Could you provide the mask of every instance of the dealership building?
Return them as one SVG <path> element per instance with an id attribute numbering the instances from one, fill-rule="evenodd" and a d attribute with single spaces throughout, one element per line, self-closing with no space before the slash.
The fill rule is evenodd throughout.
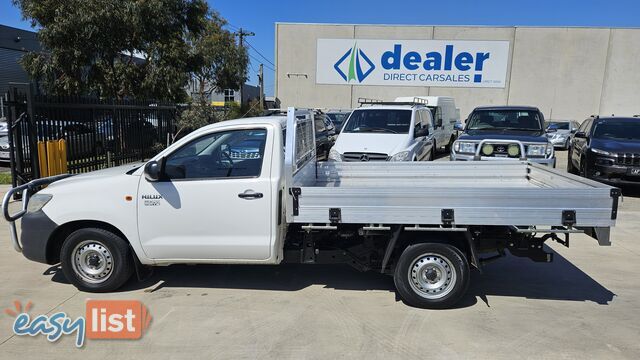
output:
<path id="1" fill-rule="evenodd" d="M 629 116 L 640 113 L 640 29 L 616 28 L 441 26 L 367 25 L 276 23 L 276 75 L 275 94 L 283 107 L 292 106 L 330 108 L 357 108 L 359 98 L 390 101 L 399 96 L 453 96 L 464 120 L 474 107 L 481 105 L 531 105 L 539 107 L 548 119 L 575 119 L 580 121 L 592 114 Z"/>

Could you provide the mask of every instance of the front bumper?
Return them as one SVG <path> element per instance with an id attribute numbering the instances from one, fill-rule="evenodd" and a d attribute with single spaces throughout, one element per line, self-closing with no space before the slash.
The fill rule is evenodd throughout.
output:
<path id="1" fill-rule="evenodd" d="M 593 180 L 616 186 L 617 185 L 633 185 L 637 186 L 640 185 L 640 176 L 630 175 L 628 169 L 631 167 L 619 165 L 600 165 L 591 163 L 588 167 L 588 177 Z"/>
<path id="2" fill-rule="evenodd" d="M 523 160 L 543 165 L 550 167 L 555 168 L 556 162 L 556 157 L 550 158 L 528 158 Z M 450 161 L 477 161 L 474 154 L 461 154 L 452 152 L 450 155 Z M 483 156 L 478 160 L 485 161 L 521 161 L 521 159 L 517 158 L 488 157 Z"/>
<path id="3" fill-rule="evenodd" d="M 549 142 L 556 148 L 565 148 L 568 143 L 568 139 L 566 138 L 549 138 Z"/>
<path id="4" fill-rule="evenodd" d="M 58 226 L 44 212 L 43 210 L 31 213 L 27 212 L 21 219 L 21 232 L 20 237 L 23 255 L 30 260 L 42 263 L 51 264 L 52 259 L 48 259 L 47 254 L 48 245 L 53 233 Z"/>

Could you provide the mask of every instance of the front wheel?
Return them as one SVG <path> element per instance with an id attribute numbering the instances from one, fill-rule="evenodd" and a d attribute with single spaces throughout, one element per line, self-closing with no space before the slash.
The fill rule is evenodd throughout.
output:
<path id="1" fill-rule="evenodd" d="M 457 303 L 466 292 L 469 284 L 470 271 L 468 262 L 464 254 L 458 249 L 452 245 L 436 243 L 423 243 L 409 246 L 402 252 L 394 272 L 394 282 L 398 293 L 405 303 L 411 306 L 435 309 L 448 308 Z"/>
<path id="2" fill-rule="evenodd" d="M 73 231 L 63 243 L 60 256 L 62 270 L 68 280 L 81 291 L 94 292 L 107 292 L 116 290 L 129 280 L 134 271 L 134 266 L 128 243 L 116 234 L 99 228 L 87 228 Z"/>
<path id="3" fill-rule="evenodd" d="M 571 174 L 578 174 L 578 172 L 574 165 L 573 166 L 572 155 L 572 149 L 570 148 L 568 148 L 567 157 L 568 157 L 567 162 L 567 172 Z"/>

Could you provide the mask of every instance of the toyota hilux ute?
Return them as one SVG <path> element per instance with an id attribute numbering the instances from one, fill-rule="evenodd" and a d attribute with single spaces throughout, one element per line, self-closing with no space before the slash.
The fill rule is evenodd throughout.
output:
<path id="1" fill-rule="evenodd" d="M 451 161 L 470 161 L 479 160 L 502 161 L 529 161 L 551 167 L 555 167 L 556 160 L 553 146 L 547 137 L 544 128 L 544 116 L 538 108 L 526 106 L 488 106 L 475 108 L 469 116 L 464 127 L 458 124 L 457 129 L 463 132 L 454 143 L 450 155 Z"/>
<path id="2" fill-rule="evenodd" d="M 431 308 L 451 307 L 464 295 L 470 281 L 470 268 L 478 268 L 506 253 L 540 262 L 551 262 L 554 256 L 543 245 L 548 239 L 569 246 L 569 234 L 586 232 L 602 245 L 610 245 L 610 228 L 616 223 L 619 189 L 529 162 L 316 162 L 313 111 L 289 109 L 286 117 L 272 116 L 219 122 L 194 131 L 143 164 L 108 169 L 75 176 L 64 175 L 36 180 L 9 190 L 3 200 L 3 214 L 9 222 L 13 246 L 30 260 L 50 264 L 60 263 L 66 278 L 80 290 L 95 292 L 116 291 L 135 274 L 142 279 L 150 267 L 177 264 L 257 264 L 301 263 L 306 264 L 339 263 L 392 276 L 399 296 L 409 305 Z M 23 198 L 21 211 L 9 212 L 9 201 L 18 192 Z M 21 219 L 21 234 L 18 238 L 15 220 Z"/>

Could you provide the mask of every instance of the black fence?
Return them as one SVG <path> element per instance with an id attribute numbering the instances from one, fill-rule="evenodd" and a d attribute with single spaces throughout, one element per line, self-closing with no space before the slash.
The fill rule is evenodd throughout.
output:
<path id="1" fill-rule="evenodd" d="M 89 97 L 68 97 L 32 94 L 29 87 L 13 87 L 5 97 L 6 115 L 9 128 L 8 145 L 14 185 L 21 184 L 40 177 L 40 163 L 43 158 L 38 156 L 38 142 L 64 139 L 66 143 L 66 165 L 69 173 L 81 173 L 148 159 L 168 144 L 171 136 L 175 131 L 175 119 L 178 111 L 176 105 L 146 100 L 106 100 Z M 5 151 L 0 142 L 0 151 Z"/>

